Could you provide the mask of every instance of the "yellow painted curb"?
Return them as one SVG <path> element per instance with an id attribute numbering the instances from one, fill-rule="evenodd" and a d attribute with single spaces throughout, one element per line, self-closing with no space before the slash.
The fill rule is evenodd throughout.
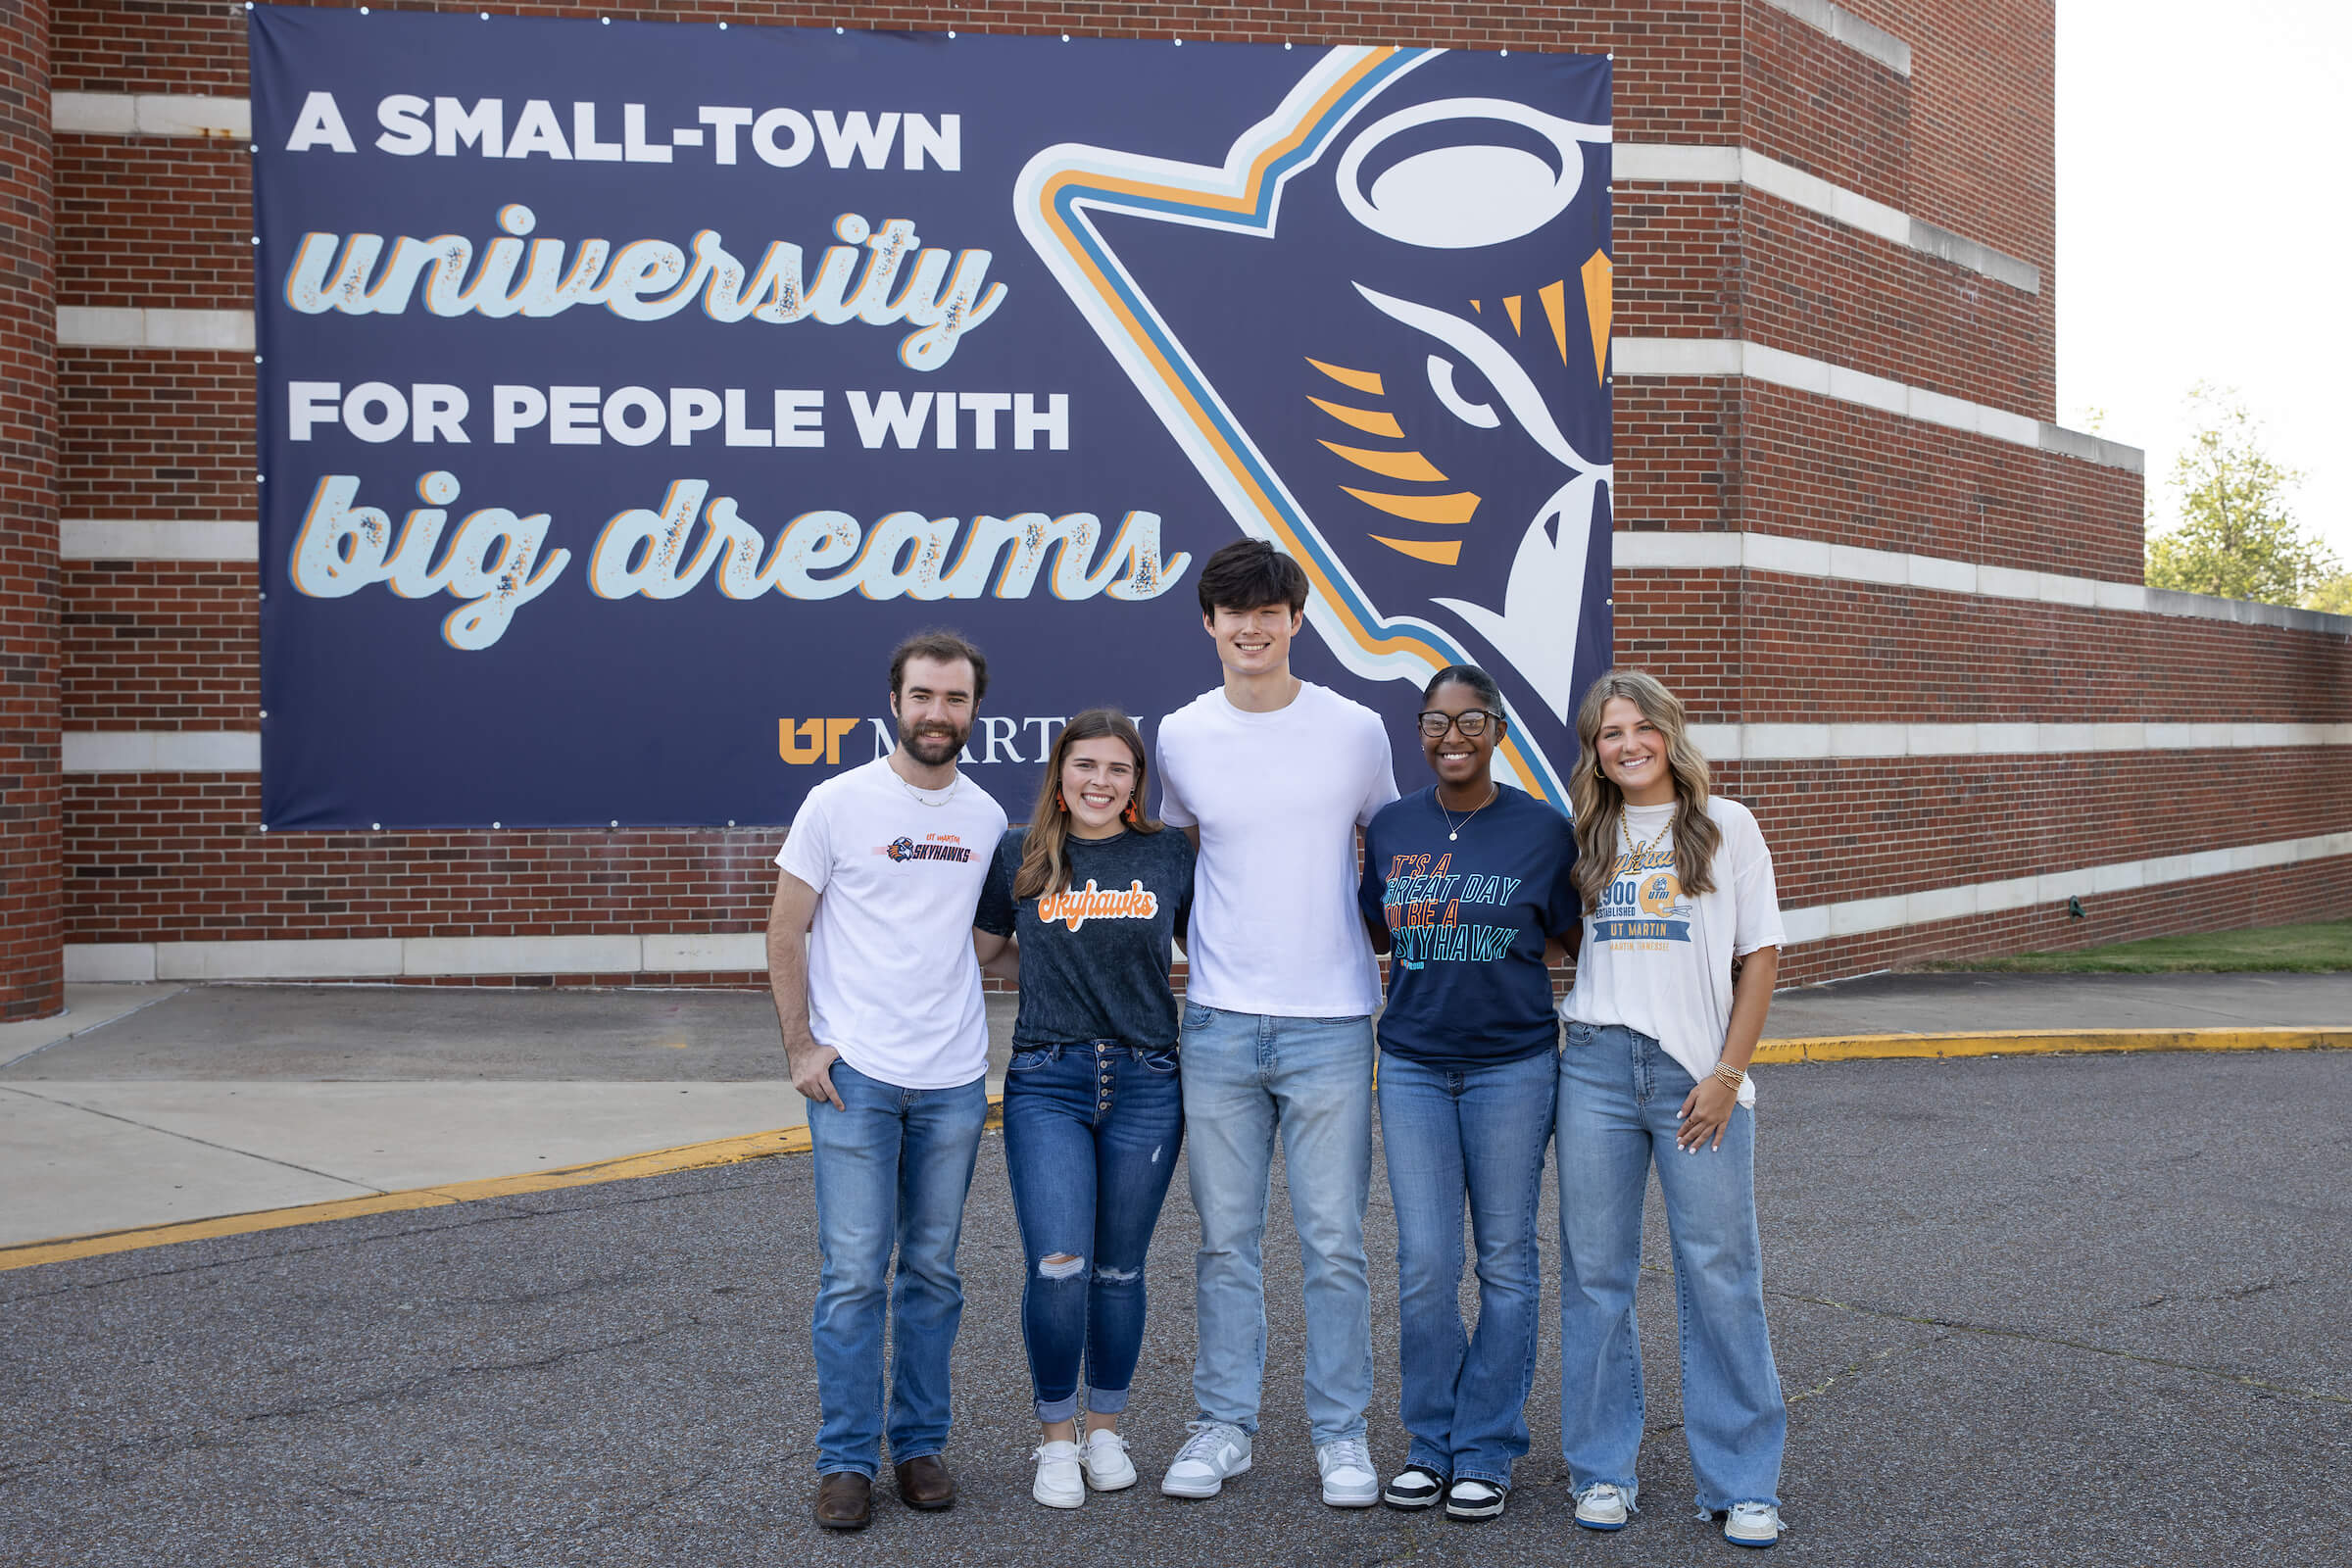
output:
<path id="1" fill-rule="evenodd" d="M 1773 1039 L 1761 1041 L 1753 1061 L 1764 1064 L 1888 1058 L 1945 1057 L 2079 1053 L 2352 1049 L 2352 1028 L 2273 1027 L 2039 1031 L 1991 1031 Z"/>
<path id="2" fill-rule="evenodd" d="M 0 1247 L 0 1271 L 193 1241 L 692 1170 L 808 1152 L 808 1133 L 803 1126 L 683 1146 L 558 1169 L 193 1221 Z M 1753 1059 L 1758 1064 L 2081 1053 L 2352 1049 L 2352 1028 L 2238 1028 L 1965 1032 L 1770 1039 L 1761 1042 Z M 992 1096 L 988 1127 L 1001 1127 L 1002 1097 Z"/>
<path id="3" fill-rule="evenodd" d="M 809 1132 L 803 1126 L 674 1147 L 562 1168 L 204 1219 L 0 1247 L 0 1271 L 209 1239 L 693 1170 L 809 1152 Z M 986 1128 L 1002 1127 L 1001 1097 L 992 1095 Z"/>

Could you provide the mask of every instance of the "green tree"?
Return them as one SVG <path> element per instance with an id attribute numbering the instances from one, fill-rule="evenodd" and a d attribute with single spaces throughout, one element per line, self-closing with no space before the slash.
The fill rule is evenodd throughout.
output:
<path id="1" fill-rule="evenodd" d="M 2322 582 L 2305 597 L 2302 608 L 2335 614 L 2352 616 L 2352 571 L 2340 571 Z"/>
<path id="2" fill-rule="evenodd" d="M 2293 518 L 2287 499 L 2304 475 L 2272 461 L 2262 450 L 2260 427 L 2231 391 L 2200 383 L 2189 393 L 2196 430 L 2175 464 L 2169 486 L 2177 495 L 2180 521 L 2174 530 L 2148 539 L 2145 580 L 2152 587 L 2295 607 L 2340 572 L 2339 564 L 2323 543 L 2306 532 Z"/>

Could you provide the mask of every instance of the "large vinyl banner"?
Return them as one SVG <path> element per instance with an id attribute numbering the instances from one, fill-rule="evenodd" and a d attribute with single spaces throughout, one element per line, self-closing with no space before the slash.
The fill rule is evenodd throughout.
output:
<path id="1" fill-rule="evenodd" d="M 779 822 L 815 781 L 888 750 L 887 654 L 909 631 L 945 624 L 988 651 L 992 683 L 965 760 L 1018 818 L 1062 716 L 1114 702 L 1150 724 L 1220 679 L 1196 598 L 1199 564 L 1236 537 L 1264 537 L 1304 564 L 1315 590 L 1294 664 L 1387 716 L 1407 789 L 1423 778 L 1409 719 L 1435 667 L 1476 662 L 1499 677 L 1513 720 L 1501 772 L 1564 804 L 1575 702 L 1610 647 L 1609 66 L 1601 57 L 804 30 L 259 7 L 251 15 L 259 315 L 265 818 L 273 828 Z"/>

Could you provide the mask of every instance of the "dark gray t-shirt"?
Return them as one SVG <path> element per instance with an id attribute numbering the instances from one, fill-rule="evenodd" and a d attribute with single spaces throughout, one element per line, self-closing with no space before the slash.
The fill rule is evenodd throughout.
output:
<path id="1" fill-rule="evenodd" d="M 1184 831 L 1170 827 L 1152 835 L 1124 830 L 1117 838 L 1096 841 L 1068 838 L 1064 849 L 1069 891 L 1015 901 L 1012 892 L 1028 830 L 1015 826 L 1001 840 L 973 919 L 980 930 L 1016 937 L 1020 948 L 1020 1004 L 1013 1039 L 1020 1048 L 1111 1041 L 1155 1050 L 1174 1048 L 1179 1038 L 1179 1012 L 1168 983 L 1172 940 L 1183 935 L 1189 922 L 1195 853 Z"/>

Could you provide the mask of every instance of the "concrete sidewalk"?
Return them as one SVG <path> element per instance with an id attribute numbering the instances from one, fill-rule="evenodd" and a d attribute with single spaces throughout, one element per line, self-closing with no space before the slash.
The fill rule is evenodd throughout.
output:
<path id="1" fill-rule="evenodd" d="M 412 987 L 73 986 L 66 1016 L 0 1032 L 0 1247 L 527 1174 L 806 1124 L 806 1104 L 788 1083 L 769 1001 L 761 994 L 672 991 L 526 991 Z M 1773 1039 L 1947 1034 L 1953 1031 L 2164 1029 L 2284 1026 L 2352 1029 L 2352 975 L 2073 976 L 1936 974 L 1884 976 L 1781 994 L 1766 1032 Z M 1014 999 L 991 997 L 993 1093 L 1007 1055 Z"/>

